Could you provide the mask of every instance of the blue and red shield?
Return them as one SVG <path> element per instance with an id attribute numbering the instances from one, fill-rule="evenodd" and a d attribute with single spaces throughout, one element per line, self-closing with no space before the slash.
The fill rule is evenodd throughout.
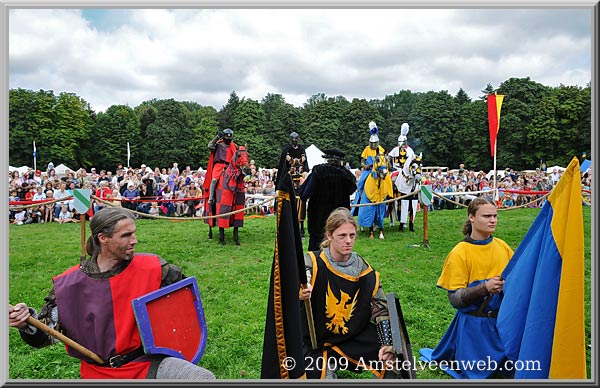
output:
<path id="1" fill-rule="evenodd" d="M 135 299 L 132 302 L 134 312 L 145 353 L 150 354 L 163 354 L 184 359 L 197 364 L 204 352 L 207 340 L 207 328 L 201 298 L 195 277 L 189 277 Z"/>

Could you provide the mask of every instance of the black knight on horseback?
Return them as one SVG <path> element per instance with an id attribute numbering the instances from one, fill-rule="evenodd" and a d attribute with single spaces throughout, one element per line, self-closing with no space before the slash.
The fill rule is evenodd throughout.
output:
<path id="1" fill-rule="evenodd" d="M 299 188 L 309 171 L 309 168 L 304 147 L 299 144 L 299 135 L 295 131 L 290 134 L 290 143 L 283 147 L 279 162 L 276 186 L 282 174 L 289 173 L 291 176 L 295 192 L 297 193 Z M 306 201 L 301 200 L 297 201 L 298 211 L 298 220 L 300 224 L 300 228 L 301 236 L 304 237 L 304 221 L 306 217 Z"/>

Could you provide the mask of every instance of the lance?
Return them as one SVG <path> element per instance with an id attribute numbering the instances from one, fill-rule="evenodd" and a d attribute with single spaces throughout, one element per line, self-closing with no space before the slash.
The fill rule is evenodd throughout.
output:
<path id="1" fill-rule="evenodd" d="M 31 316 L 29 316 L 26 320 L 27 323 L 48 334 L 56 338 L 75 350 L 98 363 L 99 364 L 104 364 L 105 362 L 96 354 L 78 343 L 59 332 L 53 329 L 36 319 Z M 9 304 L 9 308 L 14 306 Z"/>

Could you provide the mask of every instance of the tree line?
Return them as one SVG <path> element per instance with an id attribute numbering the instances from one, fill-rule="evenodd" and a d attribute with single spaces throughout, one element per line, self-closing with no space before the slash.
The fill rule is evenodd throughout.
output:
<path id="1" fill-rule="evenodd" d="M 220 129 L 232 128 L 236 144 L 247 144 L 252 159 L 261 167 L 276 168 L 282 147 L 289 142 L 289 135 L 293 130 L 300 135 L 301 143 L 306 147 L 313 143 L 320 149 L 337 148 L 346 153 L 346 160 L 354 167 L 359 166 L 360 154 L 368 143 L 369 133 L 368 123 L 373 120 L 377 123 L 381 145 L 389 151 L 396 145 L 402 123 L 409 123 L 408 143 L 418 153 L 423 152 L 423 165 L 456 168 L 461 162 L 469 169 L 488 171 L 494 167 L 490 152 L 486 97 L 490 92 L 505 95 L 501 111 L 500 126 L 497 141 L 497 165 L 517 170 L 534 169 L 543 161 L 550 165 L 567 165 L 571 158 L 591 150 L 591 83 L 585 87 L 560 85 L 556 87 L 545 86 L 527 78 L 509 78 L 494 89 L 490 83 L 475 100 L 461 89 L 453 96 L 446 91 L 415 92 L 403 90 L 382 99 L 368 100 L 355 98 L 351 101 L 342 96 L 331 97 L 321 93 L 313 95 L 300 107 L 287 103 L 282 95 L 269 93 L 261 101 L 239 97 L 234 90 L 220 110 L 190 101 L 177 101 L 173 99 L 151 99 L 133 108 L 127 105 L 112 105 L 103 112 L 95 112 L 83 98 L 72 93 L 62 92 L 57 95 L 51 90 L 10 89 L 9 94 L 9 163 L 14 166 L 33 165 L 32 142 L 36 141 L 38 166 L 45 166 L 49 161 L 74 167 L 93 167 L 114 170 L 119 163 L 127 164 L 127 142 L 131 150 L 130 166 L 138 166 L 144 163 L 150 166 L 169 167 L 174 163 L 206 168 L 209 152 L 207 145 Z"/>

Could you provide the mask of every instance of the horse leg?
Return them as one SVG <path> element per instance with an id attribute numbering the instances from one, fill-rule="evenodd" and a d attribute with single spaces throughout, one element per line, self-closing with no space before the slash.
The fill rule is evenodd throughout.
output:
<path id="1" fill-rule="evenodd" d="M 399 231 L 402 231 L 401 232 L 405 230 L 406 223 L 408 215 L 409 205 L 410 207 L 410 201 L 402 198 L 401 203 L 401 207 L 400 211 L 401 215 L 400 216 L 400 220 Z"/>
<path id="2" fill-rule="evenodd" d="M 240 245 L 238 230 L 238 227 L 234 227 L 233 233 L 233 237 L 236 245 Z"/>
<path id="3" fill-rule="evenodd" d="M 212 240 L 213 236 L 212 230 L 212 226 L 209 226 L 209 230 L 208 235 L 209 240 Z"/>
<path id="4" fill-rule="evenodd" d="M 223 227 L 219 227 L 219 240 L 221 244 L 222 245 L 226 245 L 224 234 L 224 229 Z"/>

